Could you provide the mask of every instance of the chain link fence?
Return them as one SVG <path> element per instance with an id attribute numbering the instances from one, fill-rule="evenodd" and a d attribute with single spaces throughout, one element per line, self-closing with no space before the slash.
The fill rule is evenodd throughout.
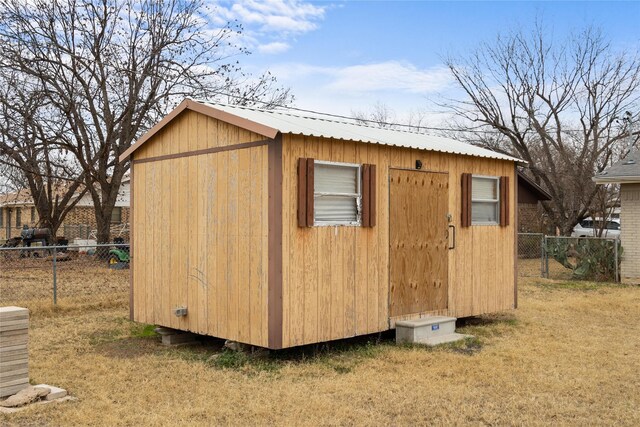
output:
<path id="1" fill-rule="evenodd" d="M 540 233 L 518 233 L 518 274 L 523 277 L 541 277 L 544 273 L 544 234 Z"/>
<path id="2" fill-rule="evenodd" d="M 0 248 L 0 306 L 15 305 L 31 308 L 40 305 L 93 305 L 107 303 L 124 303 L 128 302 L 129 286 L 129 244 L 95 244 L 93 245 L 43 246 Z"/>
<path id="3" fill-rule="evenodd" d="M 614 238 L 547 236 L 540 233 L 519 233 L 518 238 L 518 274 L 522 277 L 541 277 L 559 280 L 585 280 L 619 282 L 620 278 L 620 264 L 623 251 L 619 239 Z"/>

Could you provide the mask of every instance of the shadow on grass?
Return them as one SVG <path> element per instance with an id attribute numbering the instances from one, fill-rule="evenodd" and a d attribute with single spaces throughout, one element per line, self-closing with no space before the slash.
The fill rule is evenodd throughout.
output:
<path id="1" fill-rule="evenodd" d="M 327 368 L 339 374 L 347 374 L 365 360 L 377 357 L 382 353 L 392 348 L 413 351 L 445 351 L 467 355 L 474 355 L 482 350 L 484 338 L 501 335 L 508 329 L 517 326 L 518 322 L 514 312 L 459 319 L 459 331 L 474 336 L 464 340 L 438 346 L 433 348 L 415 344 L 396 346 L 394 330 L 368 335 L 316 344 L 307 345 L 280 350 L 271 350 L 240 344 L 241 351 L 225 348 L 225 340 L 207 336 L 197 336 L 197 344 L 172 347 L 163 346 L 154 330 L 154 326 L 134 323 L 127 320 L 120 321 L 115 331 L 103 331 L 93 342 L 97 351 L 109 357 L 122 358 L 132 358 L 146 356 L 166 357 L 205 364 L 213 368 L 235 370 L 249 374 L 260 372 L 276 372 L 286 366 L 305 364 Z"/>
<path id="2" fill-rule="evenodd" d="M 89 336 L 90 343 L 98 353 L 114 358 L 134 358 L 148 356 L 175 358 L 187 361 L 203 363 L 213 368 L 237 370 L 247 372 L 275 372 L 288 365 L 297 364 L 314 364 L 330 368 L 341 375 L 351 372 L 355 366 L 367 359 L 375 357 L 386 348 L 394 345 L 394 330 L 381 333 L 317 344 L 308 345 L 275 351 L 257 347 L 243 345 L 241 351 L 232 350 L 225 347 L 225 340 L 207 336 L 197 336 L 197 344 L 167 347 L 161 344 L 159 335 L 154 332 L 154 326 L 130 322 L 128 332 L 126 322 L 119 322 L 113 329 L 98 331 Z"/>

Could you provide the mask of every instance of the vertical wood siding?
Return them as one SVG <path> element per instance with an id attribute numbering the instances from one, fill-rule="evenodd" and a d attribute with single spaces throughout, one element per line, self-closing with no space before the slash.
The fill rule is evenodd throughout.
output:
<path id="1" fill-rule="evenodd" d="M 284 135 L 283 140 L 283 322 L 283 345 L 287 347 L 382 331 L 394 325 L 389 320 L 389 186 L 389 167 L 413 169 L 416 160 L 422 160 L 424 170 L 449 173 L 448 207 L 457 228 L 456 248 L 448 252 L 449 262 L 448 310 L 421 314 L 443 314 L 462 317 L 514 308 L 514 209 L 509 210 L 509 225 L 460 227 L 462 201 L 461 173 L 511 177 L 510 184 L 515 182 L 513 162 L 422 151 L 418 150 L 300 136 Z M 322 160 L 376 165 L 377 220 L 375 227 L 297 227 L 297 169 L 300 156 Z M 509 200 L 515 200 L 515 185 L 509 185 Z"/>
<path id="2" fill-rule="evenodd" d="M 135 164 L 134 260 L 133 271 L 134 297 L 134 320 L 263 346 L 267 346 L 268 330 L 267 318 L 268 172 L 267 145 L 256 147 Z M 264 137 L 191 111 L 185 111 L 135 153 L 134 160 L 183 152 L 264 140 Z M 172 313 L 172 309 L 179 306 L 188 306 L 188 316 L 177 318 Z"/>

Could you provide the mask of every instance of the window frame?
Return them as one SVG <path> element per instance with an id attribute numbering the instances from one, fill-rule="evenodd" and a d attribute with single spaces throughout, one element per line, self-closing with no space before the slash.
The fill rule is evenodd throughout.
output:
<path id="1" fill-rule="evenodd" d="M 313 194 L 314 202 L 314 209 L 313 216 L 314 220 L 313 225 L 318 227 L 327 226 L 362 226 L 362 165 L 357 163 L 338 162 L 319 160 L 314 160 L 314 175 L 318 174 L 315 165 L 337 166 L 339 167 L 352 168 L 356 170 L 356 187 L 357 193 L 318 192 L 315 189 L 315 178 L 314 181 L 314 190 Z M 356 221 L 318 221 L 315 214 L 317 205 L 316 201 L 318 197 L 328 196 L 349 197 L 356 199 Z"/>
<path id="2" fill-rule="evenodd" d="M 500 180 L 500 176 L 482 175 L 472 174 L 471 177 L 471 225 L 474 226 L 476 225 L 481 226 L 491 226 L 500 225 L 500 205 L 501 201 Z M 496 199 L 475 199 L 473 196 L 473 189 L 474 187 L 473 182 L 475 178 L 493 180 L 496 184 Z M 473 207 L 474 203 L 494 203 L 495 205 L 496 221 L 484 221 L 474 220 L 473 215 Z"/>

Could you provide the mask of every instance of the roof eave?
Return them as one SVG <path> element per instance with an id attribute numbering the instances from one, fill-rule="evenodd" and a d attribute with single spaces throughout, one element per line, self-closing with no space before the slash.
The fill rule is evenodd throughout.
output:
<path id="1" fill-rule="evenodd" d="M 640 183 L 640 176 L 609 176 L 605 177 L 601 176 L 596 176 L 591 179 L 597 184 L 622 183 L 628 184 L 633 183 Z"/>

